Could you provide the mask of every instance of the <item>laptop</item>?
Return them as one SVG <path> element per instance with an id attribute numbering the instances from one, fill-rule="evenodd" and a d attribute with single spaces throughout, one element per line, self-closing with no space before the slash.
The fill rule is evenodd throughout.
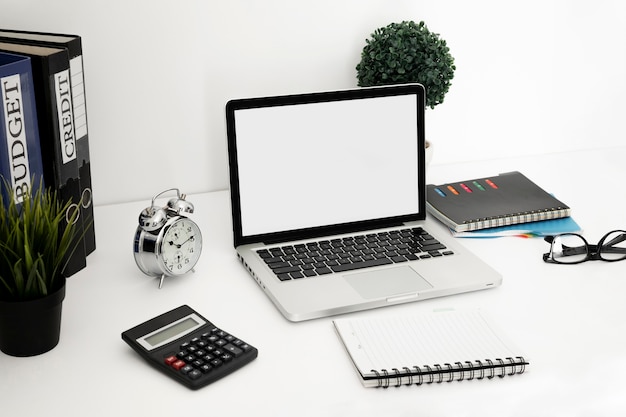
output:
<path id="1" fill-rule="evenodd" d="M 453 237 L 426 215 L 424 128 L 425 91 L 421 84 L 408 84 L 313 93 L 230 100 L 226 106 L 226 115 L 234 244 L 238 258 L 281 313 L 290 321 L 300 321 L 495 287 L 501 284 L 502 276 L 455 241 Z"/>

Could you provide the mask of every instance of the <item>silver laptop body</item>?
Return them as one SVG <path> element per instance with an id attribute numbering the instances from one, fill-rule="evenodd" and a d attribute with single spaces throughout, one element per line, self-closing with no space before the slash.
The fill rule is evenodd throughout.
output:
<path id="1" fill-rule="evenodd" d="M 234 243 L 239 260 L 287 320 L 298 321 L 495 287 L 501 284 L 502 276 L 460 245 L 446 232 L 426 218 L 425 202 L 424 125 L 424 89 L 419 83 L 317 93 L 231 100 L 226 104 L 226 114 Z M 426 244 L 418 249 L 415 241 L 423 238 Z M 440 231 L 432 236 L 430 230 Z"/>

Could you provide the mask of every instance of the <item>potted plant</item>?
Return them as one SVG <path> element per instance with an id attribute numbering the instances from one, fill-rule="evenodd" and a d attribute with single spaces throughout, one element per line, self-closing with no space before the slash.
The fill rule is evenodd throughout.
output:
<path id="1" fill-rule="evenodd" d="M 65 296 L 65 278 L 62 272 L 66 261 L 73 247 L 73 238 L 76 231 L 75 221 L 78 214 L 77 210 L 70 211 L 70 202 L 63 204 L 54 190 L 44 188 L 41 184 L 20 202 L 17 201 L 8 183 L 3 181 L 4 192 L 0 194 L 0 350 L 14 356 L 31 356 L 43 353 L 55 347 L 59 342 L 62 302 Z M 72 213 L 70 217 L 66 217 L 68 212 Z"/>
<path id="2" fill-rule="evenodd" d="M 357 73 L 358 85 L 364 87 L 382 85 L 420 82 L 426 89 L 426 106 L 432 109 L 443 102 L 451 84 L 455 69 L 454 60 L 445 41 L 437 34 L 430 32 L 424 22 L 404 21 L 400 23 L 393 23 L 375 30 L 367 40 L 361 54 L 361 60 L 356 67 Z M 426 141 L 427 151 L 427 161 L 432 153 L 431 141 Z"/>

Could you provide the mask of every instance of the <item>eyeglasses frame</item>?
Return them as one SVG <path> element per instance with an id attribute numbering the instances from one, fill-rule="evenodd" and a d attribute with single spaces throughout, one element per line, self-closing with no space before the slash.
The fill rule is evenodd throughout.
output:
<path id="1" fill-rule="evenodd" d="M 601 257 L 601 249 L 604 245 L 606 238 L 613 233 L 618 232 L 622 232 L 621 239 L 617 243 L 626 240 L 626 231 L 618 229 L 607 232 L 596 245 L 590 245 L 582 235 L 575 233 L 565 233 L 551 236 L 547 236 L 543 239 L 550 244 L 550 248 L 549 252 L 543 254 L 543 259 L 545 263 L 564 264 L 579 264 L 591 260 L 600 260 L 608 262 L 614 262 L 626 259 L 626 248 L 623 248 L 624 252 L 624 257 L 615 259 L 606 259 Z M 586 258 L 573 262 L 561 262 L 555 259 L 553 255 L 553 243 L 556 238 L 563 236 L 576 236 L 582 239 L 585 245 L 585 246 L 571 248 L 565 247 L 570 253 L 564 255 L 567 256 L 585 253 L 580 251 L 582 250 L 586 251 Z"/>

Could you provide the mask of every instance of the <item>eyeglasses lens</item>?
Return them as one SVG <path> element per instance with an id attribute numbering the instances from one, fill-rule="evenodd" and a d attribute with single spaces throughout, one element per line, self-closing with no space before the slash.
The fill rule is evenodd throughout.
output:
<path id="1" fill-rule="evenodd" d="M 576 263 L 585 260 L 588 254 L 588 248 L 584 240 L 580 236 L 572 234 L 564 234 L 555 237 L 551 248 L 553 260 L 560 263 Z"/>
<path id="2" fill-rule="evenodd" d="M 611 261 L 616 260 L 624 259 L 626 256 L 626 232 L 622 231 L 614 231 L 610 233 L 605 238 L 599 251 L 602 259 Z"/>

